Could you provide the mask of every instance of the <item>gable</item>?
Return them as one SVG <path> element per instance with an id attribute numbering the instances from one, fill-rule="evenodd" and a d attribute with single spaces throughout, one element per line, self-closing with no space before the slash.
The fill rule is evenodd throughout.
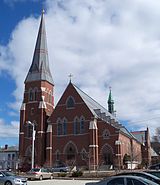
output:
<path id="1" fill-rule="evenodd" d="M 70 82 L 67 87 L 56 106 L 54 110 L 50 119 L 51 122 L 56 122 L 55 118 L 56 119 L 59 115 L 59 117 L 64 116 L 62 117 L 66 116 L 71 119 L 79 114 L 80 117 L 81 112 L 86 119 L 87 117 L 89 121 L 92 118 L 97 118 L 104 121 L 105 123 L 110 125 L 116 129 L 120 130 L 120 132 L 128 136 L 126 137 L 135 138 L 124 126 L 120 124 L 116 117 L 111 114 L 102 106 L 92 98 L 85 93 L 75 85 Z M 67 108 L 67 100 L 70 98 L 68 97 L 72 97 L 75 107 L 69 108 Z"/>
<path id="2" fill-rule="evenodd" d="M 54 122 L 57 120 L 54 120 L 58 117 L 67 116 L 65 117 L 71 118 L 71 120 L 77 115 L 83 115 L 86 119 L 87 117 L 89 118 L 94 117 L 93 113 L 90 110 L 85 102 L 79 94 L 72 83 L 69 83 L 67 87 L 62 95 L 55 108 L 49 120 L 49 121 Z"/>

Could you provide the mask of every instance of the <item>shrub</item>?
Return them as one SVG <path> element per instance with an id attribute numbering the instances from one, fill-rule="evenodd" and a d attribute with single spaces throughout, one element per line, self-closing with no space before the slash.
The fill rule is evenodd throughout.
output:
<path id="1" fill-rule="evenodd" d="M 66 177 L 67 173 L 58 173 L 58 177 Z"/>
<path id="2" fill-rule="evenodd" d="M 79 177 L 83 175 L 83 172 L 78 170 L 79 171 L 75 171 L 72 173 L 72 177 Z"/>

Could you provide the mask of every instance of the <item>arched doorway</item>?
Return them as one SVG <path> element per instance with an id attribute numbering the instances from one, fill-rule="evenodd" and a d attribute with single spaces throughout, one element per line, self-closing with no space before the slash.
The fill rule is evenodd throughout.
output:
<path id="1" fill-rule="evenodd" d="M 106 167 L 107 168 L 111 168 L 112 165 L 113 167 L 113 150 L 111 146 L 107 144 L 105 144 L 102 148 L 100 153 L 101 157 L 101 165 Z"/>
<path id="2" fill-rule="evenodd" d="M 77 149 L 76 145 L 72 142 L 70 141 L 71 142 L 67 143 L 64 149 L 65 159 L 66 159 L 66 163 L 71 166 L 74 165 L 75 165 L 76 161 L 76 156 L 78 152 Z"/>

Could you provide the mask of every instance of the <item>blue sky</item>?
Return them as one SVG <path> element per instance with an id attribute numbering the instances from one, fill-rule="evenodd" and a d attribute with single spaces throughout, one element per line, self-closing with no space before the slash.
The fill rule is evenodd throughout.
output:
<path id="1" fill-rule="evenodd" d="M 0 30 L 1 36 L 1 41 L 0 39 L 1 44 L 7 44 L 10 38 L 11 34 L 11 33 L 19 21 L 20 21 L 25 18 L 31 16 L 29 15 L 39 16 L 41 12 L 41 10 L 43 6 L 43 1 L 37 0 L 34 1 L 30 0 L 2 0 L 0 3 L 1 17 L 0 15 L 1 28 L 1 32 Z"/>
<path id="2" fill-rule="evenodd" d="M 52 0 L 47 0 L 43 1 L 37 0 L 2 0 L 0 3 L 0 80 L 1 84 L 0 99 L 0 146 L 18 144 L 19 111 L 22 101 L 24 86 L 24 80 L 31 64 L 34 49 L 39 26 L 42 7 L 46 10 L 45 17 L 50 67 L 55 84 L 55 103 L 56 103 L 66 87 L 69 81 L 68 74 L 73 74 L 72 81 L 85 92 L 105 107 L 107 108 L 107 102 L 109 86 L 112 86 L 113 97 L 115 101 L 115 105 L 117 118 L 123 122 L 129 130 L 143 130 L 148 126 L 152 135 L 159 125 L 160 119 L 160 75 L 159 71 L 160 67 L 160 28 L 159 24 L 160 16 L 160 2 L 156 0 L 133 0 L 124 0 L 123 5 L 120 1 L 114 0 Z"/>
<path id="3" fill-rule="evenodd" d="M 13 0 L 4 0 L 0 1 L 0 22 L 1 26 L 0 31 L 0 44 L 4 46 L 6 46 L 11 38 L 11 34 L 12 32 L 20 21 L 32 15 L 36 17 L 37 17 L 41 14 L 41 10 L 43 6 L 43 2 L 38 0 L 36 1 L 29 0 L 27 1 L 23 0 L 19 1 Z M 13 91 L 15 90 L 16 86 L 15 81 L 9 73 L 5 70 L 0 70 L 0 79 L 3 90 L 3 92 L 1 89 L 0 98 L 0 119 L 4 120 L 6 125 L 10 125 L 11 121 L 19 121 L 19 112 L 16 111 L 11 109 L 9 105 L 10 103 L 15 101 L 15 96 L 14 98 Z M 6 144 L 12 145 L 18 144 L 18 138 L 16 137 L 6 137 L 8 136 L 3 137 L 2 138 L 0 134 L 0 146 L 4 146 Z"/>

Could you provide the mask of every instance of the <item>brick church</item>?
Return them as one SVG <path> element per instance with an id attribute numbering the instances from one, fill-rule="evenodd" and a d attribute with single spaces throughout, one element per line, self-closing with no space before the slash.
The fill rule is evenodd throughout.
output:
<path id="1" fill-rule="evenodd" d="M 19 151 L 21 166 L 31 168 L 32 152 L 32 143 L 33 129 L 32 125 L 27 123 L 29 120 L 35 127 L 35 145 L 34 154 L 35 158 L 34 162 L 34 166 L 43 166 L 52 167 L 57 162 L 64 163 L 70 166 L 84 167 L 86 169 L 97 169 L 103 166 L 107 168 L 116 167 L 123 167 L 125 160 L 135 161 L 139 164 L 149 164 L 151 160 L 150 147 L 150 139 L 148 127 L 143 133 L 141 140 L 137 139 L 136 134 L 130 132 L 122 125 L 120 123 L 115 116 L 114 103 L 111 90 L 110 89 L 108 100 L 108 110 L 107 110 L 70 81 L 56 106 L 54 104 L 54 84 L 51 72 L 49 66 L 44 16 L 44 12 L 42 12 L 40 25 L 32 63 L 25 80 L 25 87 L 23 101 L 20 111 Z"/>

